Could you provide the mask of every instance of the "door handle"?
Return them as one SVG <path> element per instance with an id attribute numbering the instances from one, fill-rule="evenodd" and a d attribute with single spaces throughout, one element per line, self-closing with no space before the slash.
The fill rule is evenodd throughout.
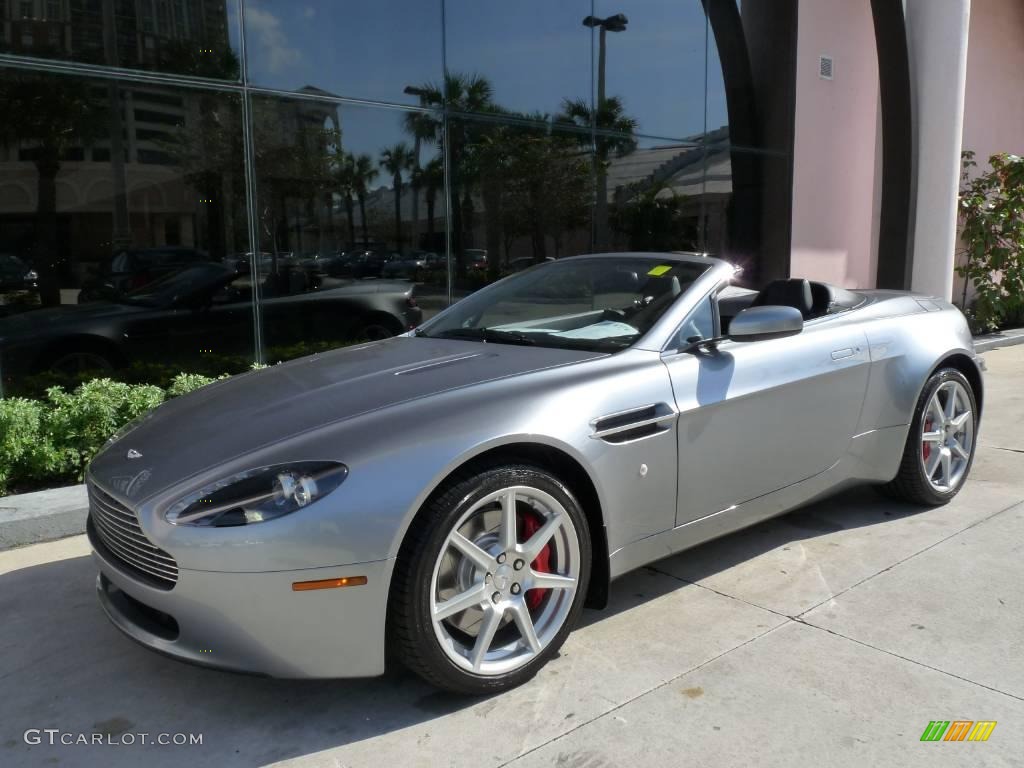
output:
<path id="1" fill-rule="evenodd" d="M 855 354 L 855 350 L 852 348 L 843 348 L 845 349 L 835 350 L 831 352 L 831 358 L 835 361 L 851 357 Z"/>

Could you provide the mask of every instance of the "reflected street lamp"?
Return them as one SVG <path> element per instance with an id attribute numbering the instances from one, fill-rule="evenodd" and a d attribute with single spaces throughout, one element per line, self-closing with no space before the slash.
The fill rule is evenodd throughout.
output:
<path id="1" fill-rule="evenodd" d="M 624 32 L 629 21 L 624 14 L 619 13 L 602 19 L 594 16 L 586 16 L 582 22 L 586 27 L 599 29 L 599 47 L 597 97 L 597 103 L 593 121 L 595 129 L 600 127 L 598 121 L 603 113 L 605 105 L 606 32 Z M 594 234 L 596 251 L 607 250 L 608 232 L 608 188 L 605 151 L 600 149 L 601 143 L 595 145 L 596 159 L 596 181 L 597 185 Z"/>
<path id="2" fill-rule="evenodd" d="M 605 100 L 606 39 L 606 32 L 621 32 L 626 30 L 628 19 L 624 14 L 619 13 L 602 19 L 594 16 L 586 16 L 582 22 L 584 26 L 591 28 L 599 28 L 598 90 L 597 98 L 598 112 L 603 105 Z"/>

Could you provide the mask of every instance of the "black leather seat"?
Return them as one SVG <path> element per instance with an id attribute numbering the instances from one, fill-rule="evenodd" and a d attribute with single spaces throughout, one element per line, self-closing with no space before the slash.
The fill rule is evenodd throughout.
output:
<path id="1" fill-rule="evenodd" d="M 821 317 L 828 314 L 835 300 L 835 290 L 828 284 L 817 282 L 810 283 L 813 300 L 810 318 L 814 318 Z"/>
<path id="2" fill-rule="evenodd" d="M 757 295 L 750 306 L 789 306 L 798 309 L 805 320 L 813 316 L 814 298 L 810 282 L 806 279 L 792 278 L 794 279 L 777 280 L 766 285 Z"/>

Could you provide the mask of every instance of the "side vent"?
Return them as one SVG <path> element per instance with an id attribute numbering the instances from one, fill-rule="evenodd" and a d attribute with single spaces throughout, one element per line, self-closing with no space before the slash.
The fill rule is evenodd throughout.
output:
<path id="1" fill-rule="evenodd" d="M 819 78 L 827 80 L 834 80 L 834 60 L 832 56 L 822 55 L 819 59 Z"/>
<path id="2" fill-rule="evenodd" d="M 621 444 L 657 435 L 669 429 L 669 422 L 676 417 L 675 411 L 666 403 L 658 403 L 597 418 L 590 422 L 593 431 L 592 438 L 613 444 Z"/>

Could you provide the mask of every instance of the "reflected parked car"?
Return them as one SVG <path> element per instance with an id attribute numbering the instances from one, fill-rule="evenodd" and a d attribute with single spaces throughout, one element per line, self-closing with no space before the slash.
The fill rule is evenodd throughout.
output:
<path id="1" fill-rule="evenodd" d="M 136 291 L 118 295 L 110 300 L 38 310 L 0 320 L 0 355 L 6 380 L 45 370 L 55 370 L 72 375 L 86 370 L 109 371 L 136 361 L 186 363 L 202 355 L 253 355 L 252 302 L 253 277 L 221 264 L 209 263 L 192 266 Z M 423 317 L 410 284 L 381 281 L 359 281 L 328 278 L 317 288 L 302 280 L 304 273 L 294 271 L 261 275 L 263 337 L 265 347 L 303 342 L 378 339 L 400 334 L 418 325 Z"/>
<path id="2" fill-rule="evenodd" d="M 298 262 L 301 267 L 314 274 L 336 277 L 344 276 L 354 257 L 353 253 L 345 251 L 339 251 L 330 253 L 309 254 Z"/>
<path id="3" fill-rule="evenodd" d="M 381 277 L 386 264 L 398 258 L 397 254 L 392 254 L 369 250 L 355 252 L 352 257 L 346 264 L 344 270 L 345 274 L 358 278 Z"/>
<path id="4" fill-rule="evenodd" d="M 118 251 L 108 260 L 101 262 L 94 275 L 84 282 L 78 297 L 78 303 L 108 299 L 140 289 L 169 274 L 173 274 L 193 265 L 208 262 L 210 257 L 204 252 L 188 247 L 167 246 L 154 248 L 126 249 Z"/>
<path id="5" fill-rule="evenodd" d="M 394 259 L 386 263 L 382 269 L 382 278 L 397 278 L 418 281 L 422 280 L 426 271 L 438 268 L 440 259 L 435 252 L 416 251 L 403 258 Z"/>
<path id="6" fill-rule="evenodd" d="M 294 259 L 293 252 L 279 252 L 275 254 L 271 252 L 259 252 L 259 268 L 261 272 L 274 271 L 276 258 L 277 265 L 288 264 L 292 263 Z M 239 273 L 245 273 L 251 270 L 253 252 L 232 254 L 222 259 L 221 263 Z"/>
<path id="7" fill-rule="evenodd" d="M 465 249 L 464 253 L 466 266 L 471 269 L 476 269 L 483 270 L 487 268 L 488 262 L 488 253 L 486 249 Z"/>
<path id="8" fill-rule="evenodd" d="M 38 290 L 38 276 L 28 263 L 12 254 L 0 253 L 0 291 Z"/>

